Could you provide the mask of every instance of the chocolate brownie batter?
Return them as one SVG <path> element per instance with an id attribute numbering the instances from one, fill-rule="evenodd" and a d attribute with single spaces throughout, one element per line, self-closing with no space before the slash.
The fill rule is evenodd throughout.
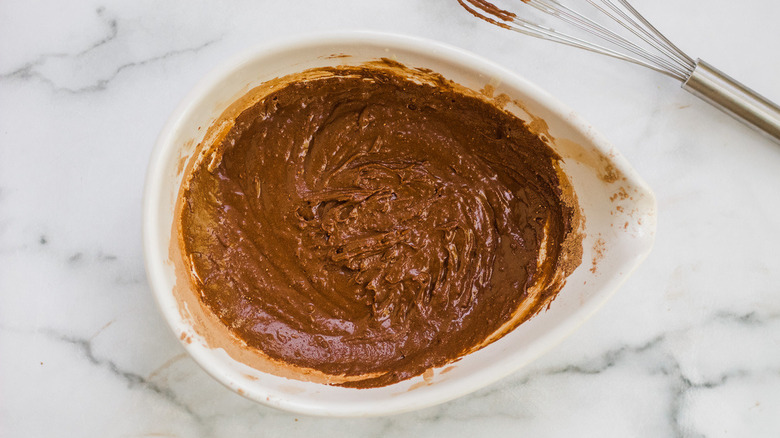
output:
<path id="1" fill-rule="evenodd" d="M 288 83 L 243 111 L 223 138 L 209 147 L 192 171 L 181 195 L 180 240 L 199 298 L 240 340 L 279 362 L 332 375 L 351 377 L 338 383 L 358 387 L 376 387 L 398 382 L 452 361 L 491 342 L 550 303 L 579 259 L 581 249 L 570 242 L 578 224 L 576 203 L 564 199 L 557 155 L 517 118 L 480 99 L 444 86 L 414 83 L 386 69 L 357 67 L 322 70 L 315 78 Z"/>

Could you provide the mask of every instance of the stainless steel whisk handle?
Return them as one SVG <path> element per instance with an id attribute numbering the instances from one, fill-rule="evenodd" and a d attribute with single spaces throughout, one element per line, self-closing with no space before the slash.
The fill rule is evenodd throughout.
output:
<path id="1" fill-rule="evenodd" d="M 775 141 L 780 143 L 780 107 L 702 60 L 698 59 L 694 69 L 689 78 L 682 84 L 682 88 L 703 99 Z"/>

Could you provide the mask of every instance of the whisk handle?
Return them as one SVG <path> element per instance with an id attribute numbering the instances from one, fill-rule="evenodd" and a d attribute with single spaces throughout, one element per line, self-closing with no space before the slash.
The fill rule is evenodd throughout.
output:
<path id="1" fill-rule="evenodd" d="M 780 143 L 780 107 L 707 63 L 699 59 L 690 77 L 681 86 L 686 90 L 717 107 L 772 139 Z"/>

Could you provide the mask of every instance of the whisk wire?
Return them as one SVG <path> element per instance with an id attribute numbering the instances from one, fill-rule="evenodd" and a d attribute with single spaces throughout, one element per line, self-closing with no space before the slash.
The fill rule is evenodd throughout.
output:
<path id="1" fill-rule="evenodd" d="M 676 65 L 661 57 L 651 53 L 620 35 L 589 18 L 555 0 L 530 0 L 525 3 L 530 5 L 580 29 L 590 33 L 611 44 L 629 52 L 650 64 L 662 67 L 657 70 L 681 79 L 686 73 Z M 601 12 L 612 20 L 618 21 L 616 18 L 598 6 L 594 5 Z M 647 43 L 660 51 L 652 42 L 642 39 Z M 620 59 L 636 62 L 621 55 Z"/>
<path id="2" fill-rule="evenodd" d="M 678 78 L 683 79 L 689 73 L 685 67 L 678 62 L 672 51 L 668 49 L 639 23 L 611 2 L 603 1 L 613 12 L 605 9 L 591 0 L 586 0 L 600 12 L 614 21 L 618 23 L 625 29 L 637 37 L 660 55 L 650 53 L 645 49 L 635 44 L 631 43 L 633 48 L 632 53 L 644 58 L 675 73 Z"/>
<path id="3" fill-rule="evenodd" d="M 670 61 L 676 63 L 683 73 L 687 76 L 693 68 L 693 62 L 687 63 L 685 61 L 686 56 L 680 50 L 675 47 L 669 47 L 669 45 L 673 45 L 667 40 L 660 39 L 661 34 L 655 29 L 648 30 L 645 26 L 650 24 L 646 20 L 643 22 L 637 19 L 642 17 L 628 4 L 630 15 L 613 3 L 606 0 L 600 1 L 615 13 L 618 17 L 613 15 L 593 0 L 586 0 L 593 6 L 659 52 L 668 56 Z"/>
<path id="4" fill-rule="evenodd" d="M 661 41 L 665 47 L 671 49 L 684 64 L 688 70 L 692 71 L 696 67 L 696 62 L 670 40 L 654 26 L 642 15 L 626 0 L 618 0 L 633 16 L 643 24 L 646 29 L 649 29 L 653 36 Z"/>
<path id="5" fill-rule="evenodd" d="M 533 7 L 543 13 L 554 17 L 575 28 L 595 36 L 606 44 L 589 41 L 559 30 L 536 23 L 499 8 L 485 0 L 457 0 L 461 5 L 475 16 L 498 26 L 524 34 L 605 55 L 646 67 L 682 81 L 688 78 L 694 66 L 693 61 L 660 33 L 632 7 L 624 0 L 618 0 L 628 13 L 622 10 L 610 0 L 599 0 L 605 7 L 592 0 L 585 0 L 606 17 L 619 24 L 658 53 L 652 52 L 588 17 L 556 0 L 522 0 L 522 4 Z"/>
<path id="6" fill-rule="evenodd" d="M 501 26 L 516 32 L 550 41 L 565 44 L 577 48 L 605 55 L 628 62 L 634 63 L 670 76 L 680 79 L 681 76 L 655 64 L 636 58 L 628 56 L 615 50 L 609 48 L 598 44 L 585 41 L 560 32 L 550 28 L 529 22 L 523 19 L 513 19 L 511 25 Z"/>

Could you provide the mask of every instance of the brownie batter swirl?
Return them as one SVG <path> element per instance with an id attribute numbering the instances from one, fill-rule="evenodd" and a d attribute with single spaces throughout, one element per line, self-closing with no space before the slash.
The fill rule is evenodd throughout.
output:
<path id="1" fill-rule="evenodd" d="M 329 70 L 325 77 L 289 83 L 242 112 L 219 144 L 213 146 L 193 172 L 183 192 L 184 204 L 180 214 L 181 239 L 201 301 L 240 339 L 275 360 L 331 375 L 352 377 L 341 384 L 362 387 L 382 386 L 417 375 L 434 366 L 441 366 L 481 346 L 498 331 L 513 328 L 549 303 L 562 285 L 563 243 L 573 230 L 574 207 L 563 201 L 555 153 L 515 117 L 483 101 L 439 86 L 415 83 L 376 67 Z"/>

